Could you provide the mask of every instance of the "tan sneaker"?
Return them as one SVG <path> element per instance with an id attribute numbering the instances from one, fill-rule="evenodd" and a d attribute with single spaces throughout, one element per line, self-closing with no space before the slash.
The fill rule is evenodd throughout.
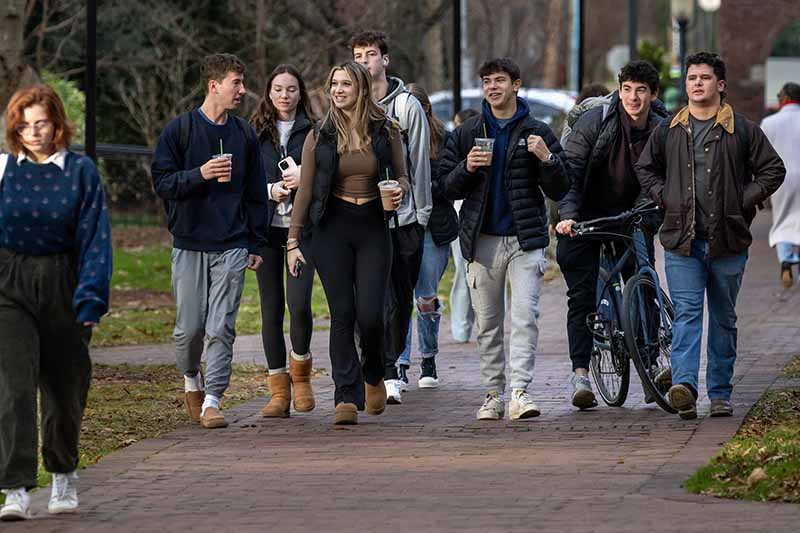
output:
<path id="1" fill-rule="evenodd" d="M 213 407 L 207 407 L 200 417 L 200 422 L 202 427 L 208 429 L 224 428 L 228 426 L 228 424 L 224 417 L 219 410 Z"/>
<path id="2" fill-rule="evenodd" d="M 278 417 L 285 418 L 290 416 L 290 405 L 291 387 L 289 373 L 278 373 L 276 374 L 271 374 L 267 377 L 271 397 L 268 403 L 262 409 L 260 414 L 264 417 Z"/>
<path id="3" fill-rule="evenodd" d="M 194 422 L 200 422 L 202 406 L 205 395 L 204 391 L 187 391 L 184 395 L 184 403 L 191 420 Z"/>
<path id="4" fill-rule="evenodd" d="M 341 403 L 336 406 L 335 410 L 334 425 L 354 425 L 358 424 L 358 414 L 356 405 L 351 403 Z"/>
<path id="5" fill-rule="evenodd" d="M 374 415 L 379 415 L 384 412 L 387 401 L 387 393 L 384 381 L 382 378 L 377 385 L 371 385 L 365 382 L 365 410 L 367 414 Z"/>

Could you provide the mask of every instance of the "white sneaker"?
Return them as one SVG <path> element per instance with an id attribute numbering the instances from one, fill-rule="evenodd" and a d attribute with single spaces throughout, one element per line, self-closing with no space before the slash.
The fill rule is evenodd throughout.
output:
<path id="1" fill-rule="evenodd" d="M 540 415 L 540 411 L 538 407 L 524 389 L 515 389 L 512 394 L 512 397 L 509 404 L 509 411 L 510 419 L 514 420 L 532 418 Z"/>
<path id="2" fill-rule="evenodd" d="M 401 380 L 397 379 L 384 380 L 386 391 L 386 404 L 402 404 L 402 395 L 401 390 L 402 384 Z"/>
<path id="3" fill-rule="evenodd" d="M 31 518 L 29 510 L 30 506 L 30 497 L 24 487 L 15 489 L 5 489 L 1 491 L 5 494 L 5 502 L 0 511 L 0 521 L 12 521 L 25 520 Z"/>
<path id="4" fill-rule="evenodd" d="M 487 395 L 483 404 L 477 412 L 477 420 L 498 420 L 503 418 L 505 409 L 503 400 L 499 397 L 496 391 L 490 391 Z"/>
<path id="5" fill-rule="evenodd" d="M 66 474 L 54 473 L 52 477 L 52 484 L 51 495 L 48 506 L 48 512 L 51 514 L 69 513 L 77 511 L 78 507 L 77 484 L 78 477 L 76 471 Z"/>

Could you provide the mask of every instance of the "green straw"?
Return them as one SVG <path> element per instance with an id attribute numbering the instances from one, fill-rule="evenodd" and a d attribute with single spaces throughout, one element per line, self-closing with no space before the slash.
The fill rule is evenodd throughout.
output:
<path id="1" fill-rule="evenodd" d="M 483 125 L 483 129 L 484 137 L 487 138 L 488 138 L 488 136 L 486 128 L 486 124 L 484 121 Z"/>
<path id="2" fill-rule="evenodd" d="M 219 141 L 220 145 L 220 155 L 222 155 L 224 153 L 223 148 L 223 142 L 221 138 L 220 139 Z"/>

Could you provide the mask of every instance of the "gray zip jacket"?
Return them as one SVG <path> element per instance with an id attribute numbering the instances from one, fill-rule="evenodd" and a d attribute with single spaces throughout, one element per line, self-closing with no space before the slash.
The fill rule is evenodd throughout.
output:
<path id="1" fill-rule="evenodd" d="M 378 103 L 387 113 L 390 118 L 397 120 L 403 135 L 408 171 L 412 187 L 411 193 L 405 196 L 397 213 L 400 227 L 416 222 L 423 226 L 427 226 L 432 210 L 431 175 L 430 154 L 430 134 L 427 119 L 419 101 L 407 91 L 402 80 L 395 77 L 388 77 L 390 90 Z M 392 228 L 395 221 L 391 221 Z M 391 89 L 396 84 L 395 89 Z"/>

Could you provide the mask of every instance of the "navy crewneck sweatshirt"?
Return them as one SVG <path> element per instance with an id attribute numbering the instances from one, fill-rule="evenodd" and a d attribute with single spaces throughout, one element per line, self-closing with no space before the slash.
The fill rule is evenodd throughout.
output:
<path id="1" fill-rule="evenodd" d="M 228 115 L 226 122 L 220 125 L 211 122 L 198 108 L 190 112 L 190 132 L 185 153 L 180 145 L 180 119 L 176 118 L 167 124 L 157 143 L 151 170 L 156 192 L 167 204 L 169 229 L 172 234 L 175 248 L 194 251 L 219 252 L 237 248 L 246 248 L 255 255 L 265 243 L 267 211 L 266 179 L 258 139 L 251 126 L 238 117 Z M 229 183 L 203 179 L 199 168 L 220 152 L 220 140 L 225 153 L 232 153 L 232 177 Z"/>
<path id="2" fill-rule="evenodd" d="M 112 270 L 112 251 L 109 219 L 103 188 L 96 168 L 91 159 L 71 152 L 65 152 L 63 169 L 54 162 L 38 164 L 26 159 L 19 163 L 13 155 L 9 157 L 0 185 L 0 246 L 16 253 L 33 256 L 68 254 L 75 258 L 77 266 L 77 284 L 73 297 L 72 306 L 79 322 L 97 322 L 108 309 L 110 282 Z"/>

